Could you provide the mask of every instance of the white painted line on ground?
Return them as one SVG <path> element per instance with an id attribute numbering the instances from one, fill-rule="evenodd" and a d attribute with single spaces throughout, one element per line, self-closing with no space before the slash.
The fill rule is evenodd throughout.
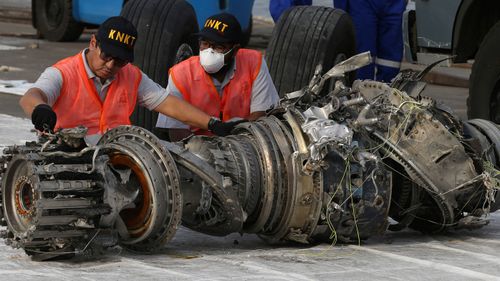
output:
<path id="1" fill-rule="evenodd" d="M 487 239 L 483 238 L 468 238 L 468 241 L 473 242 L 486 243 L 498 245 L 500 245 L 500 240 Z"/>
<path id="2" fill-rule="evenodd" d="M 129 264 L 131 266 L 135 266 L 140 267 L 149 271 L 156 271 L 160 273 L 167 274 L 169 274 L 167 275 L 162 275 L 160 276 L 169 277 L 173 277 L 169 275 L 173 275 L 179 277 L 189 278 L 191 279 L 198 276 L 195 275 L 187 274 L 172 270 L 155 266 L 150 265 L 144 262 L 134 259 L 133 259 L 122 257 L 120 261 L 125 262 L 125 264 Z"/>
<path id="3" fill-rule="evenodd" d="M 230 259 L 218 257 L 210 256 L 205 256 L 204 260 L 214 261 L 218 263 L 224 263 L 236 266 L 245 268 L 256 271 L 258 274 L 262 274 L 269 275 L 269 278 L 281 278 L 284 280 L 315 280 L 311 278 L 303 275 L 302 274 L 285 272 L 272 269 L 260 263 L 250 261 L 246 261 L 239 259 Z"/>
<path id="4" fill-rule="evenodd" d="M 402 261 L 411 263 L 417 265 L 428 267 L 433 269 L 455 274 L 470 278 L 470 280 L 500 280 L 500 277 L 484 273 L 463 268 L 456 266 L 451 265 L 428 260 L 424 260 L 396 254 L 378 250 L 366 247 L 354 246 L 349 246 L 349 247 L 372 253 L 376 255 L 383 256 L 394 259 Z"/>
<path id="5" fill-rule="evenodd" d="M 429 243 L 424 246 L 426 247 L 441 250 L 449 251 L 466 255 L 469 257 L 473 257 L 477 259 L 479 259 L 492 263 L 499 264 L 500 266 L 500 261 L 498 257 L 486 254 L 478 253 L 470 251 L 455 248 L 443 245 Z M 460 244 L 464 244 L 463 242 Z"/>
<path id="6" fill-rule="evenodd" d="M 0 93 L 14 94 L 17 95 L 24 95 L 25 92 L 32 87 L 33 83 L 29 83 L 25 80 L 0 80 Z"/>
<path id="7" fill-rule="evenodd" d="M 0 51 L 18 50 L 22 50 L 26 48 L 24 47 L 20 47 L 8 45 L 0 44 Z"/>

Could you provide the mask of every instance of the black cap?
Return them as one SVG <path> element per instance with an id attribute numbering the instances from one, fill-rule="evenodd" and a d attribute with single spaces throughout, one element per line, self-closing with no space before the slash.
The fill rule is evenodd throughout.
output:
<path id="1" fill-rule="evenodd" d="M 197 34 L 202 38 L 213 41 L 217 43 L 239 43 L 241 38 L 241 26 L 236 17 L 230 14 L 226 13 L 222 13 L 211 16 L 205 21 L 203 29 Z"/>
<path id="2" fill-rule="evenodd" d="M 101 24 L 97 32 L 96 39 L 100 42 L 100 47 L 105 54 L 114 57 L 131 62 L 134 60 L 134 46 L 137 39 L 137 31 L 133 24 L 122 16 L 119 16 L 109 18 Z"/>

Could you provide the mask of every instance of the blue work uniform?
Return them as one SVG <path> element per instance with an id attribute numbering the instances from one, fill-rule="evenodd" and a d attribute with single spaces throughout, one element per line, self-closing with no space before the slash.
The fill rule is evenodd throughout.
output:
<path id="1" fill-rule="evenodd" d="M 271 0 L 269 6 L 270 13 L 275 23 L 276 22 L 277 22 L 281 14 L 290 7 L 292 6 L 305 5 L 310 5 L 312 4 L 312 0 Z"/>
<path id="2" fill-rule="evenodd" d="M 334 0 L 334 6 L 343 9 L 349 13 L 352 18 L 355 28 L 358 53 L 370 51 L 374 60 L 372 64 L 362 68 L 357 71 L 357 79 L 374 79 L 380 81 L 389 82 L 396 76 L 399 71 L 403 55 L 402 18 L 406 5 L 406 0 Z"/>

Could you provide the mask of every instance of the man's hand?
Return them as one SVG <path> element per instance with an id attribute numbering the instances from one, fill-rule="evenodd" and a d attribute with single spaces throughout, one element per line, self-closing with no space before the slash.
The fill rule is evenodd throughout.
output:
<path id="1" fill-rule="evenodd" d="M 242 120 L 227 122 L 223 122 L 218 119 L 214 118 L 211 118 L 208 124 L 208 129 L 213 133 L 218 136 L 225 136 L 229 135 L 235 126 L 243 122 L 247 122 L 247 120 Z"/>
<path id="2" fill-rule="evenodd" d="M 45 104 L 38 104 L 34 109 L 31 116 L 32 122 L 36 129 L 43 132 L 44 131 L 48 130 L 53 131 L 56 123 L 57 122 L 57 118 L 56 114 L 49 105 Z"/>

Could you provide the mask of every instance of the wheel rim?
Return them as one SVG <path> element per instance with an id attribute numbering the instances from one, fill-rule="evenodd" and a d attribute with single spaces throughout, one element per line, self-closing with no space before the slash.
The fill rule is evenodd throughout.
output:
<path id="1" fill-rule="evenodd" d="M 16 209 L 18 214 L 24 217 L 26 217 L 33 214 L 33 208 L 35 199 L 34 196 L 35 193 L 33 184 L 29 178 L 25 176 L 18 178 L 15 184 L 14 190 Z"/>
<path id="2" fill-rule="evenodd" d="M 47 22 L 50 28 L 57 28 L 61 24 L 63 17 L 63 3 L 59 0 L 50 0 L 45 3 L 45 13 L 47 18 Z"/>
<path id="3" fill-rule="evenodd" d="M 3 197 L 5 216 L 11 228 L 17 236 L 27 232 L 34 223 L 36 215 L 35 207 L 37 199 L 37 194 L 35 191 L 35 183 L 32 177 L 29 177 L 29 172 L 28 162 L 23 159 L 19 159 L 13 162 L 11 169 L 12 172 L 7 175 L 6 176 L 5 186 L 3 188 Z"/>
<path id="4" fill-rule="evenodd" d="M 178 228 L 182 214 L 181 195 L 179 187 L 179 177 L 174 160 L 168 151 L 162 147 L 160 140 L 143 128 L 131 126 L 120 126 L 109 131 L 103 135 L 98 144 L 104 147 L 100 150 L 107 155 L 111 165 L 122 166 L 130 171 L 118 172 L 123 183 L 125 173 L 129 182 L 134 180 L 135 192 L 139 191 L 135 197 L 135 205 L 130 209 L 123 207 L 119 210 L 120 220 L 127 235 L 123 235 L 119 242 L 127 248 L 140 251 L 145 250 L 149 251 L 170 241 Z M 125 187 L 131 195 L 131 187 L 130 183 L 126 183 Z M 116 155 L 122 156 L 115 159 Z"/>

